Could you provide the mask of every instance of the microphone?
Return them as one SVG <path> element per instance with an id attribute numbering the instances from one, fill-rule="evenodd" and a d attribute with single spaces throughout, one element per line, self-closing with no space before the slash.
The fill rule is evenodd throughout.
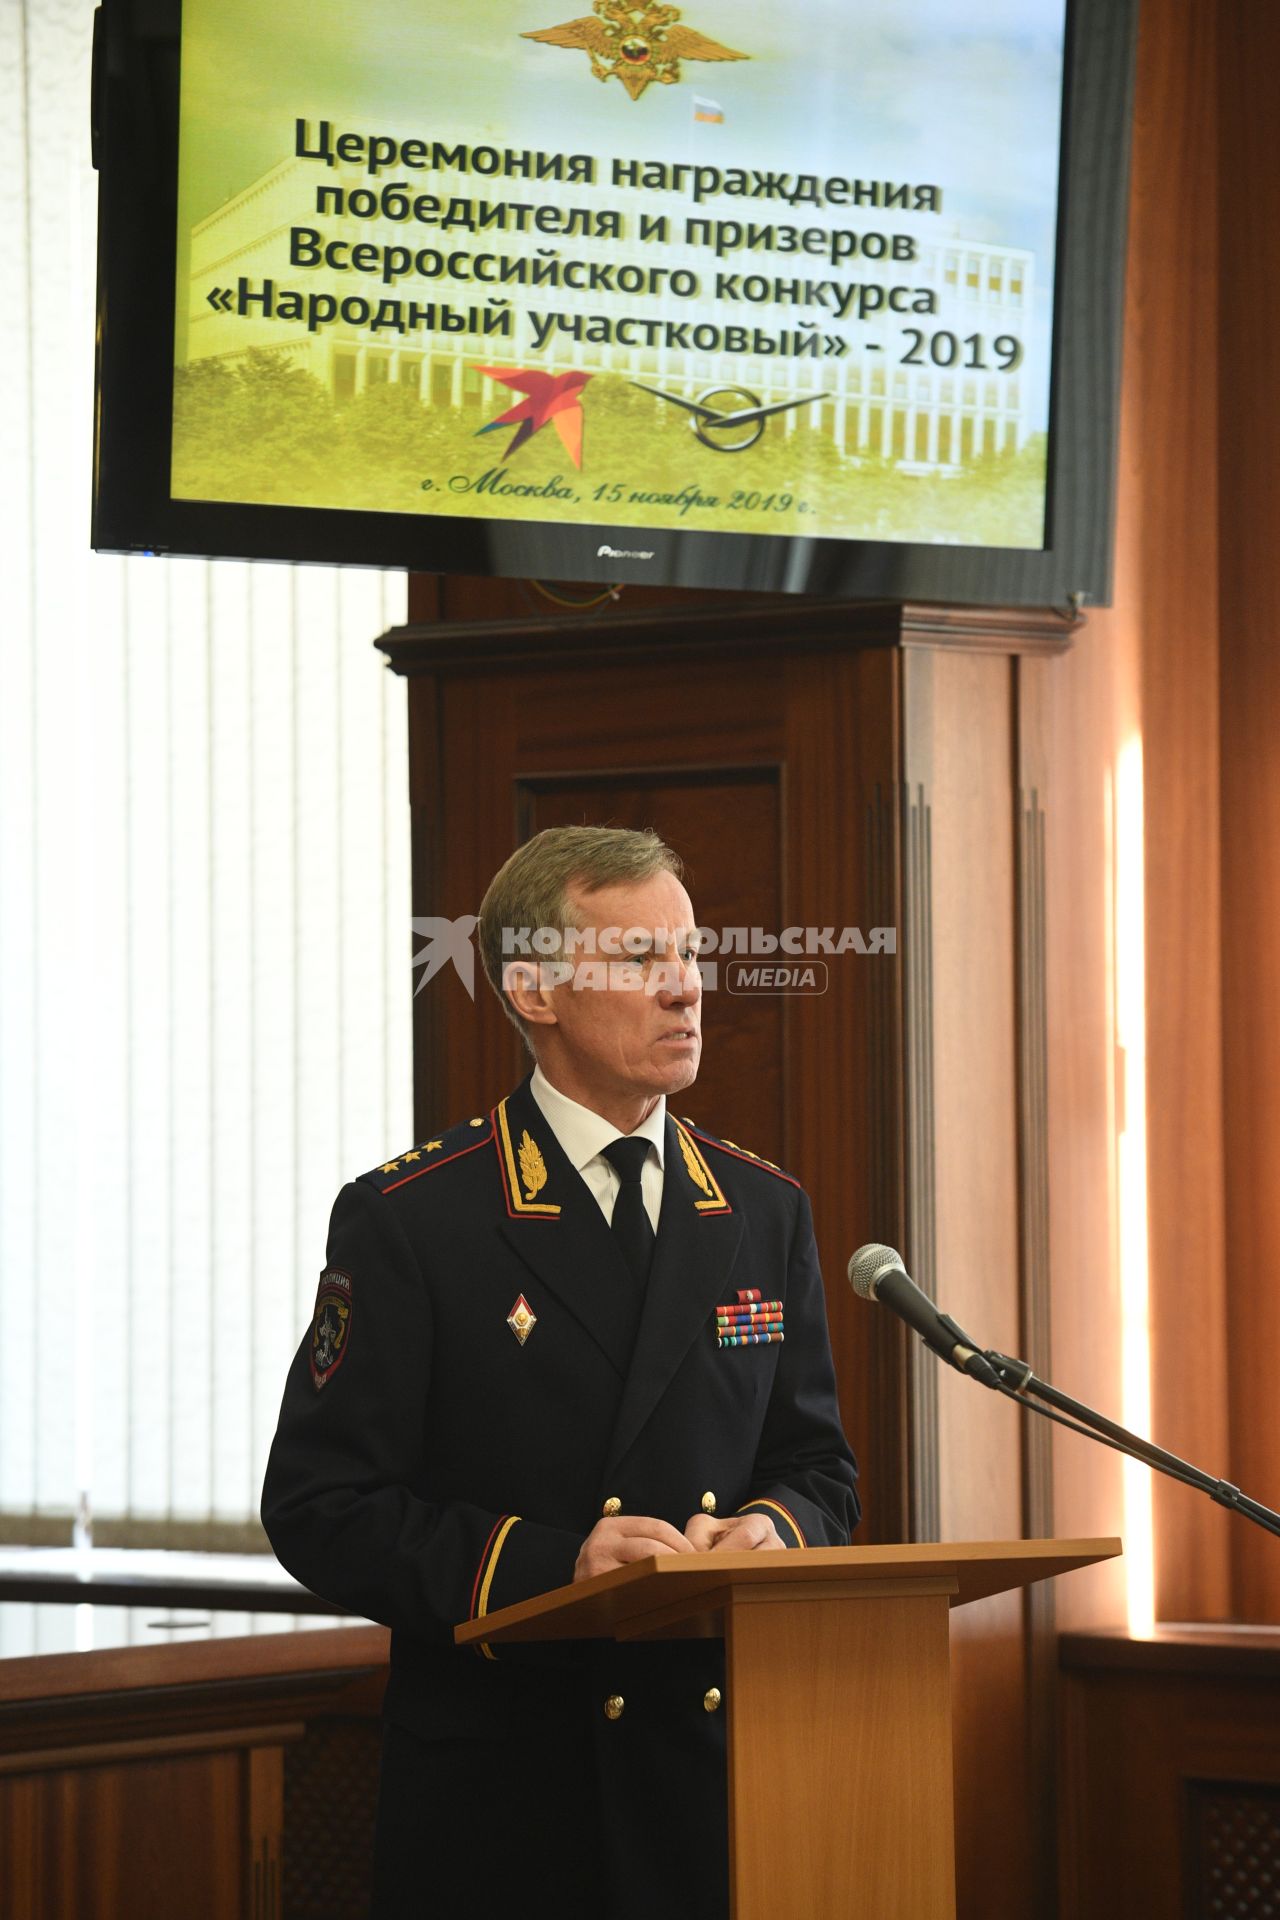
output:
<path id="1" fill-rule="evenodd" d="M 1002 1385 L 995 1369 L 971 1339 L 954 1321 L 940 1312 L 935 1304 L 907 1275 L 900 1255 L 890 1246 L 872 1243 L 861 1247 L 848 1262 L 848 1278 L 855 1292 L 865 1299 L 877 1301 L 885 1305 L 918 1334 L 933 1352 L 963 1373 L 998 1391 Z"/>

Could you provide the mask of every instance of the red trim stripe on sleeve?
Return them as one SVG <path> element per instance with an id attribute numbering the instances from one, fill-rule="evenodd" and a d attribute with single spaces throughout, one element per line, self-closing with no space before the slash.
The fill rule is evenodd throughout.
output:
<path id="1" fill-rule="evenodd" d="M 802 1529 L 792 1513 L 783 1503 L 771 1498 L 762 1498 L 749 1502 L 739 1512 L 748 1512 L 754 1509 L 768 1509 L 782 1517 L 790 1527 L 799 1546 L 803 1549 L 808 1544 Z"/>

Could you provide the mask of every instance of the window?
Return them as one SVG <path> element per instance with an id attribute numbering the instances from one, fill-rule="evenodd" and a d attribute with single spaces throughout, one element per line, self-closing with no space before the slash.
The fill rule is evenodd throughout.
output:
<path id="1" fill-rule="evenodd" d="M 17 15 L 21 56 L 0 64 L 0 122 L 10 129 L 14 162 L 0 216 L 10 265 L 8 434 L 0 444 L 0 555 L 6 594 L 0 657 L 0 1538 L 67 1541 L 80 1494 L 88 1493 L 98 1542 L 254 1543 L 261 1472 L 288 1361 L 309 1319 L 332 1199 L 342 1181 L 400 1146 L 411 1132 L 410 929 L 405 701 L 370 642 L 405 615 L 404 577 L 371 571 L 91 556 L 81 530 L 91 444 L 95 182 L 87 153 L 90 31 L 68 32 L 65 9 L 32 0 Z M 355 355 L 339 350 L 331 366 L 335 393 L 354 390 Z"/>

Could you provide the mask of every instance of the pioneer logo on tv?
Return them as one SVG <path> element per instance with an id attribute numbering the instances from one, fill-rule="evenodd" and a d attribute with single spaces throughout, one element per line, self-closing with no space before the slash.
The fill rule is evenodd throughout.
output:
<path id="1" fill-rule="evenodd" d="M 652 560 L 655 556 L 653 551 L 617 550 L 606 544 L 600 546 L 597 551 L 597 558 L 606 557 L 613 559 Z"/>

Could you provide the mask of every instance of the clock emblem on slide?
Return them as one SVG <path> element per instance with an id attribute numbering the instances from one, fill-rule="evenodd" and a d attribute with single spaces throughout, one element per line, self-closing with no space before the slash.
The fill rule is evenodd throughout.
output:
<path id="1" fill-rule="evenodd" d="M 829 396 L 822 394 L 808 395 L 769 405 L 764 404 L 759 396 L 744 387 L 727 386 L 708 389 L 694 401 L 633 381 L 636 387 L 689 412 L 692 431 L 705 447 L 722 452 L 743 452 L 755 445 L 762 436 L 767 419 L 795 408 L 815 404 Z"/>

